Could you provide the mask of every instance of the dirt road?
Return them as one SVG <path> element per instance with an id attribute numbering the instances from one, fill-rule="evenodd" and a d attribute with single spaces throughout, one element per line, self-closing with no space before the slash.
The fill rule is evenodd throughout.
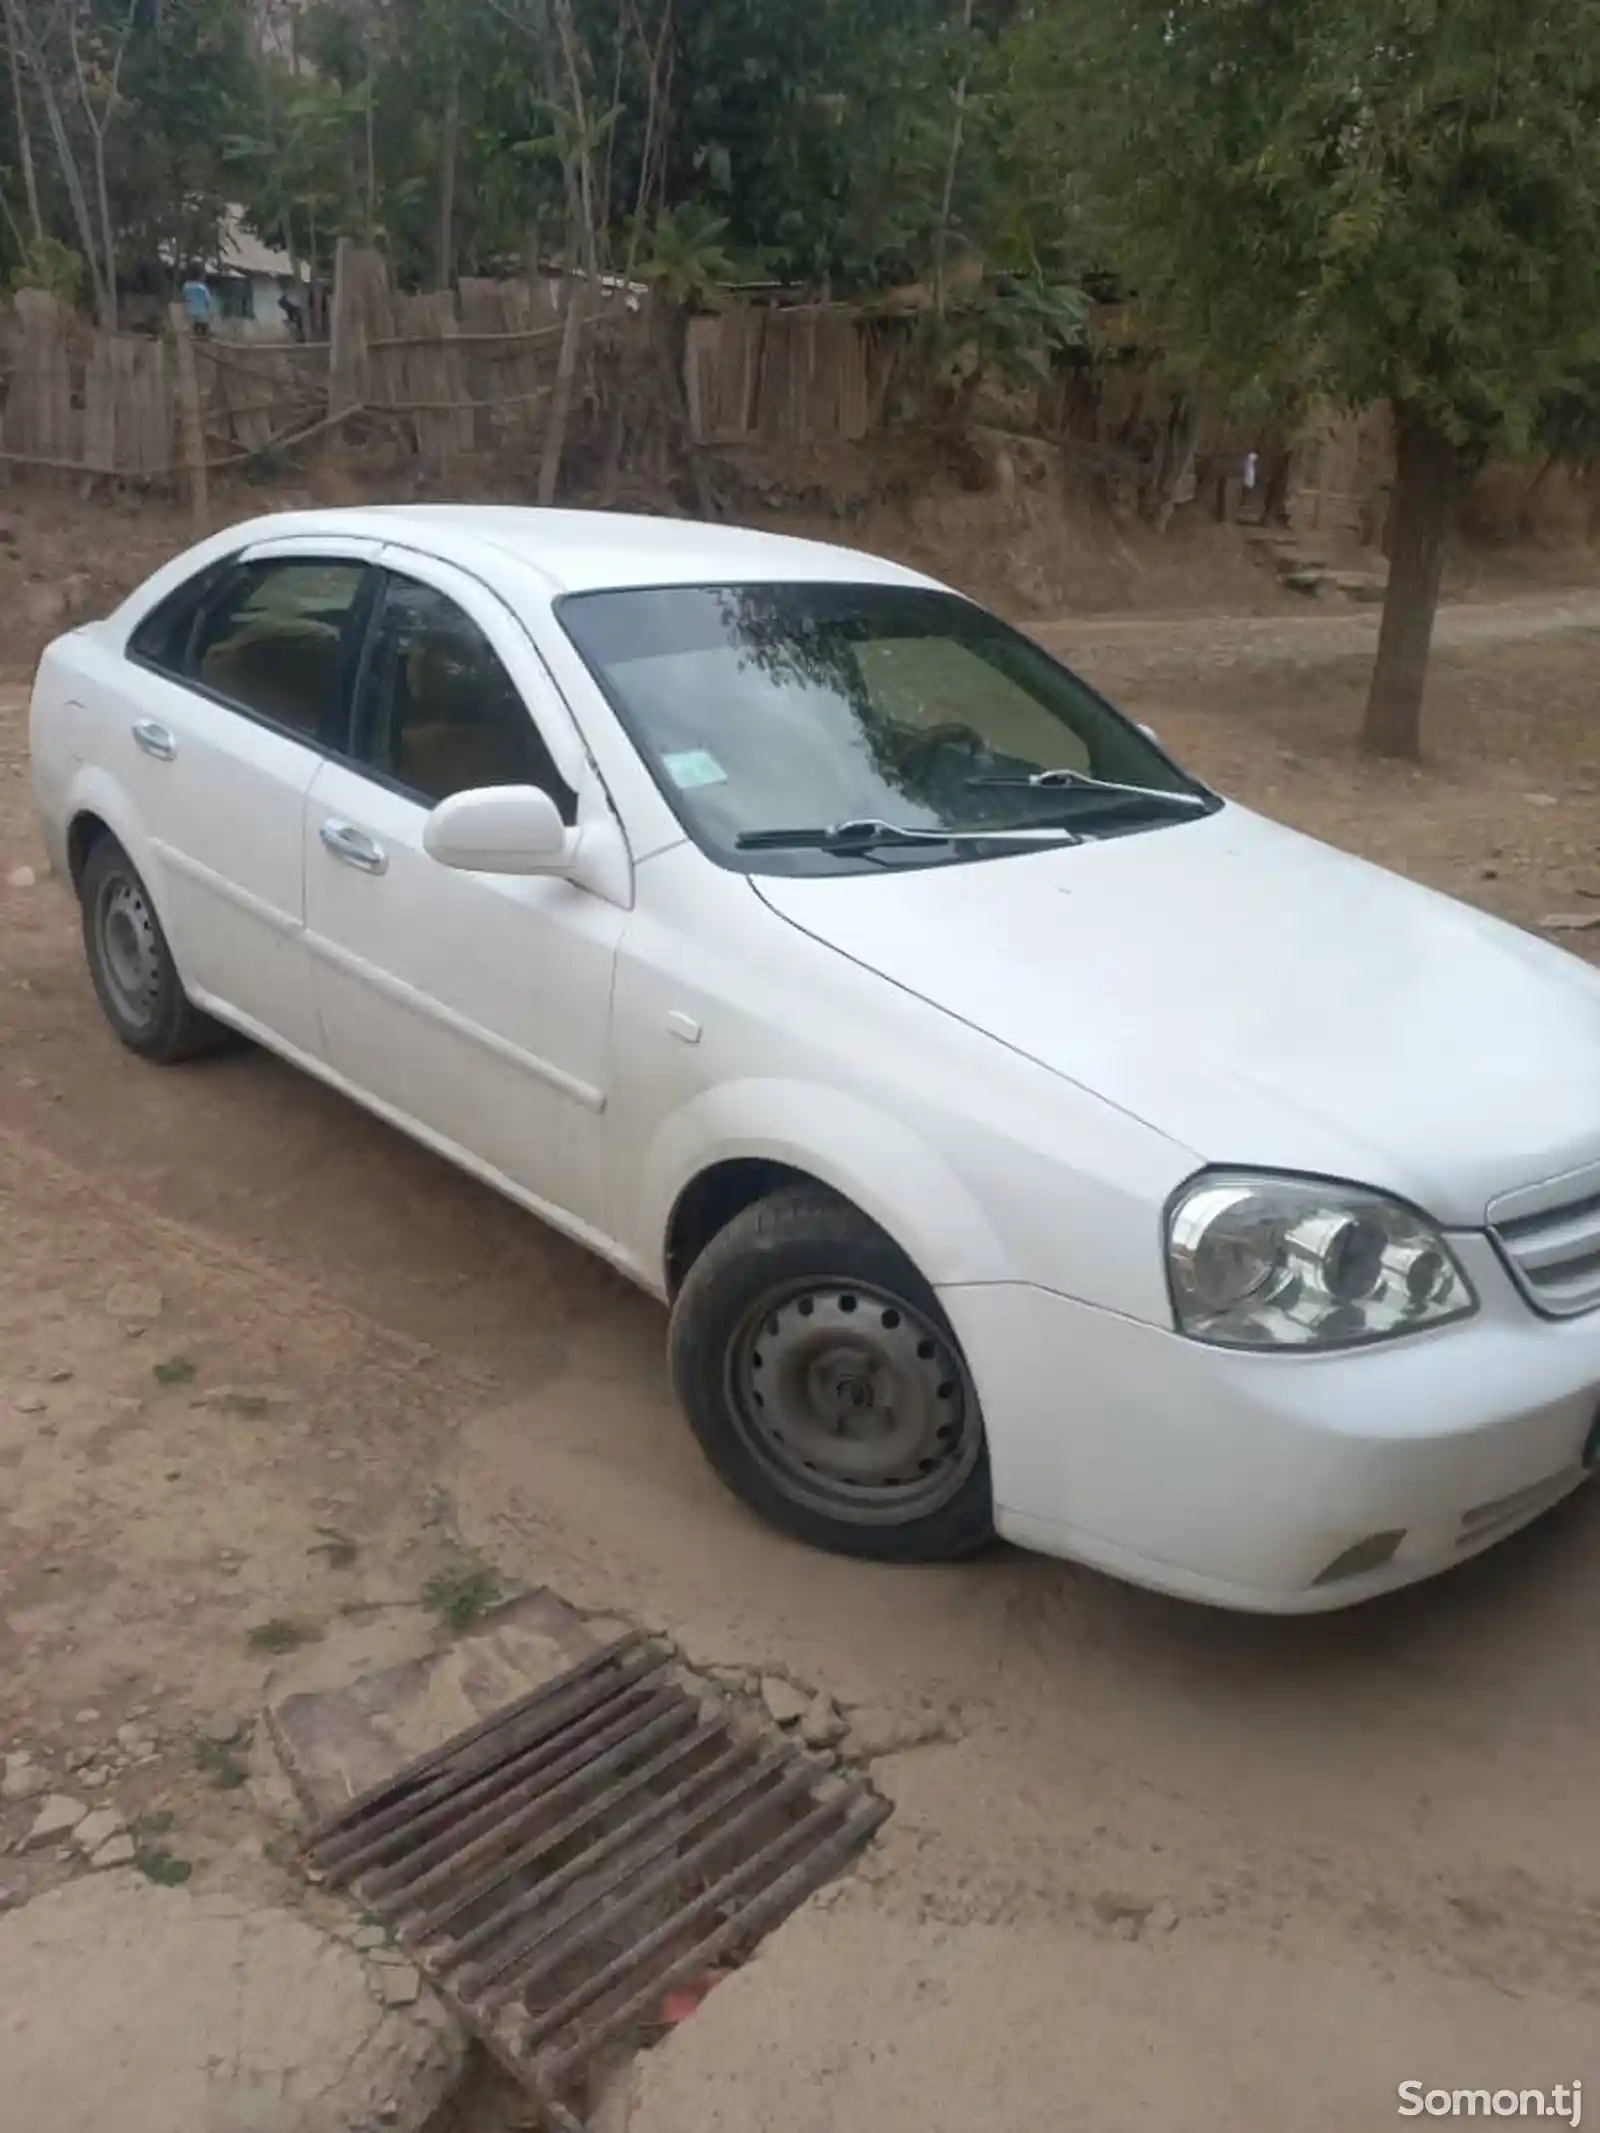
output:
<path id="1" fill-rule="evenodd" d="M 251 1707 L 272 1663 L 246 1636 L 284 1618 L 319 1634 L 318 1658 L 426 1636 L 420 1589 L 445 1552 L 467 1544 L 504 1573 L 672 1629 L 699 1660 L 775 1668 L 882 1713 L 912 1745 L 875 1766 L 898 1809 L 866 1877 L 806 1912 L 642 2069 L 633 2132 L 957 2133 L 984 2127 L 1354 2129 L 1391 2123 L 1400 2080 L 1521 2087 L 1600 2077 L 1600 1846 L 1593 1800 L 1600 1749 L 1600 1495 L 1587 1496 L 1449 1580 L 1346 1617 L 1274 1624 L 1197 1611 L 1006 1550 L 949 1570 L 886 1570 L 813 1556 L 759 1528 L 711 1481 L 666 1394 L 659 1310 L 507 1205 L 258 1052 L 164 1074 L 119 1054 L 95 1016 L 59 885 L 6 886 L 8 872 L 40 863 L 27 818 L 20 692 L 0 696 L 0 1741 L 62 1753 L 102 1740 L 134 1709 L 161 1740 L 129 1803 L 175 1814 L 171 1843 L 217 1886 L 290 1885 L 273 1851 L 267 1789 L 216 1790 L 192 1764 L 191 1731 L 208 1710 Z M 1411 776 L 1359 767 L 1348 748 L 1350 683 L 1172 663 L 1168 647 L 1080 628 L 1086 662 L 1209 774 L 1267 805 L 1525 917 L 1600 888 L 1594 848 L 1593 644 L 1567 624 L 1547 641 L 1452 650 L 1433 711 L 1453 750 L 1444 767 Z"/>

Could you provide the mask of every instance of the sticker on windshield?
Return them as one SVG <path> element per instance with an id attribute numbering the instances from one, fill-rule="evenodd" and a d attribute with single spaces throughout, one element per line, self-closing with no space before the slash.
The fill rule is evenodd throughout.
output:
<path id="1" fill-rule="evenodd" d="M 664 754 L 663 763 L 668 775 L 680 790 L 687 791 L 726 782 L 727 774 L 714 757 L 704 749 L 693 749 Z"/>

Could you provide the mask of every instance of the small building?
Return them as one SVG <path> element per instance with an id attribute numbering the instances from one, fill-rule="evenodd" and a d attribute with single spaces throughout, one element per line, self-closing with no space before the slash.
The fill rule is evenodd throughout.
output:
<path id="1" fill-rule="evenodd" d="M 216 307 L 216 331 L 221 338 L 284 342 L 296 337 L 293 324 L 282 306 L 286 295 L 304 322 L 309 316 L 309 292 L 306 277 L 289 254 L 270 247 L 243 226 L 241 209 L 227 211 L 220 231 L 217 260 L 206 273 Z"/>

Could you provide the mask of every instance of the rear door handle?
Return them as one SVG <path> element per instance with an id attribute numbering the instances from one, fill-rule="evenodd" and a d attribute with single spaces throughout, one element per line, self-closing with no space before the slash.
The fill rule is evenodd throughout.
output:
<path id="1" fill-rule="evenodd" d="M 386 871 L 388 860 L 383 848 L 365 832 L 345 821 L 331 818 L 322 823 L 319 833 L 322 842 L 330 854 L 344 863 L 368 874 L 379 875 Z"/>
<path id="2" fill-rule="evenodd" d="M 139 719 L 132 725 L 132 735 L 136 744 L 142 751 L 156 760 L 174 761 L 177 751 L 176 742 L 171 732 L 157 721 L 149 719 Z"/>

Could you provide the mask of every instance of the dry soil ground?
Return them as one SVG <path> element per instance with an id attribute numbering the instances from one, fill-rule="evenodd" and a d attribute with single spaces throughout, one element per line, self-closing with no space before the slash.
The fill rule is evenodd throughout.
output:
<path id="1" fill-rule="evenodd" d="M 275 1662 L 248 1632 L 289 1619 L 319 1639 L 293 1663 L 338 1672 L 358 1652 L 412 1648 L 433 1634 L 421 1588 L 469 1548 L 504 1574 L 671 1629 L 699 1660 L 769 1667 L 871 1707 L 910 1744 L 875 1766 L 898 1809 L 864 1877 L 807 1911 L 643 2068 L 634 2133 L 967 2133 L 970 2128 L 1359 2130 L 1393 2121 L 1398 2081 L 1547 2085 L 1600 2074 L 1600 1495 L 1590 1495 L 1445 1581 L 1341 1618 L 1262 1622 L 1177 1606 L 1069 1566 L 1000 1551 L 953 1569 L 882 1569 L 813 1556 L 756 1525 L 711 1480 L 667 1397 L 660 1310 L 515 1210 L 258 1051 L 164 1074 L 119 1053 L 94 1012 L 62 886 L 5 880 L 41 863 L 28 815 L 23 688 L 0 689 L 0 1746 L 104 1765 L 120 1724 L 154 1739 L 155 1756 L 107 1780 L 123 1811 L 174 1817 L 160 1843 L 210 1886 L 293 1898 L 265 1778 L 228 1790 L 194 1763 L 193 1731 L 217 1708 L 253 1709 Z M 1350 745 L 1373 623 L 1359 613 L 1227 622 L 1063 623 L 1048 632 L 1203 772 L 1240 797 L 1521 920 L 1600 910 L 1600 610 L 1572 599 L 1465 613 L 1448 623 L 1430 712 L 1438 760 L 1417 772 L 1362 764 Z M 33 1856 L 0 1860 L 16 1895 L 67 1870 Z"/>

